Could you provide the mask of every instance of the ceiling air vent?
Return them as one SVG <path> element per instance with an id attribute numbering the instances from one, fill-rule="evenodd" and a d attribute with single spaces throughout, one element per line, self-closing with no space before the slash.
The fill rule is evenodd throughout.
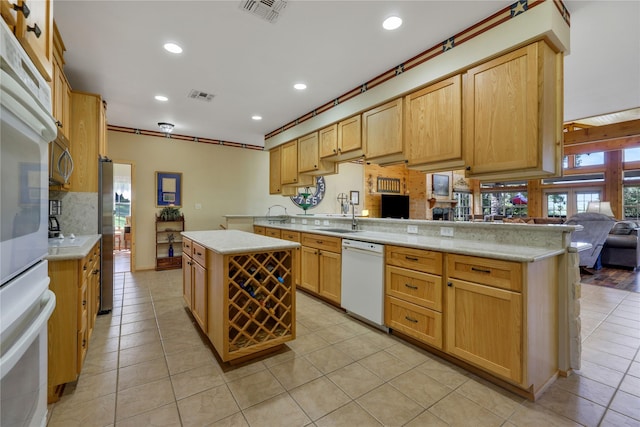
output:
<path id="1" fill-rule="evenodd" d="M 240 8 L 265 20 L 272 23 L 276 22 L 280 14 L 287 5 L 287 1 L 283 0 L 242 0 L 240 3 Z"/>
<path id="2" fill-rule="evenodd" d="M 188 97 L 194 99 L 209 102 L 211 102 L 214 97 L 214 95 L 198 90 L 192 89 L 188 95 Z"/>

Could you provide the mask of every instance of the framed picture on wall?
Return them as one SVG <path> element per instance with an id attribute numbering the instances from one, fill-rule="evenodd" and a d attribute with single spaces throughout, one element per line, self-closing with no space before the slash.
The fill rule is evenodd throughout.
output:
<path id="1" fill-rule="evenodd" d="M 442 196 L 449 197 L 449 175 L 434 174 L 432 175 L 433 183 L 433 191 L 435 196 Z"/>
<path id="2" fill-rule="evenodd" d="M 359 191 L 350 191 L 350 197 L 351 203 L 355 205 L 359 205 Z"/>
<path id="3" fill-rule="evenodd" d="M 164 172 L 156 172 L 156 206 L 159 207 L 173 206 L 178 207 L 182 206 L 182 173 Z"/>

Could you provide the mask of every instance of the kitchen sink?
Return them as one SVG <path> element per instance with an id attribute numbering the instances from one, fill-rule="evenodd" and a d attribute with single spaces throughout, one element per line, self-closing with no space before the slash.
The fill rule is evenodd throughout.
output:
<path id="1" fill-rule="evenodd" d="M 341 228 L 321 228 L 316 230 L 323 231 L 337 233 L 345 233 L 343 234 L 350 233 L 355 233 L 360 231 L 358 230 L 353 230 Z"/>

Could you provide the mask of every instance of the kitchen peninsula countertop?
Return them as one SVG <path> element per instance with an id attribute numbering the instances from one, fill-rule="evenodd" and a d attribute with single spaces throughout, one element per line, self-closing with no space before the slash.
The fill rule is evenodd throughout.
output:
<path id="1" fill-rule="evenodd" d="M 206 230 L 204 231 L 188 231 L 180 233 L 185 237 L 194 241 L 206 247 L 206 248 L 221 254 L 233 254 L 245 252 L 270 251 L 284 249 L 294 249 L 300 246 L 299 243 L 263 236 L 237 230 Z"/>
<path id="2" fill-rule="evenodd" d="M 92 235 L 83 235 L 77 236 L 73 239 L 66 237 L 64 239 L 52 238 L 48 239 L 48 254 L 45 258 L 50 261 L 56 261 L 78 259 L 82 259 L 89 253 L 91 249 L 101 238 L 101 234 L 96 234 Z"/>
<path id="3" fill-rule="evenodd" d="M 489 241 L 485 239 L 475 240 L 401 233 L 360 230 L 353 232 L 346 227 L 308 225 L 285 223 L 269 223 L 257 221 L 255 225 L 295 231 L 323 234 L 344 238 L 375 243 L 396 245 L 458 254 L 493 258 L 521 262 L 533 262 L 565 253 L 567 249 L 561 248 L 552 248 L 529 245 L 524 241 L 501 242 Z M 343 228 L 346 232 L 333 232 L 325 229 Z M 443 222 L 442 226 L 449 225 Z M 505 226 L 511 227 L 511 223 Z"/>

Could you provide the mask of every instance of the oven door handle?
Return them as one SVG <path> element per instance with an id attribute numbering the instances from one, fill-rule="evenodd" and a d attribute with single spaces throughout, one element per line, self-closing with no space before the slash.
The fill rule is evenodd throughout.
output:
<path id="1" fill-rule="evenodd" d="M 43 328 L 47 329 L 47 322 L 56 305 L 56 298 L 54 293 L 50 290 L 46 290 L 40 301 L 41 311 L 28 327 L 24 331 L 16 342 L 4 353 L 0 359 L 0 372 L 3 377 L 6 374 L 12 369 L 22 356 L 24 352 L 40 333 Z"/>

